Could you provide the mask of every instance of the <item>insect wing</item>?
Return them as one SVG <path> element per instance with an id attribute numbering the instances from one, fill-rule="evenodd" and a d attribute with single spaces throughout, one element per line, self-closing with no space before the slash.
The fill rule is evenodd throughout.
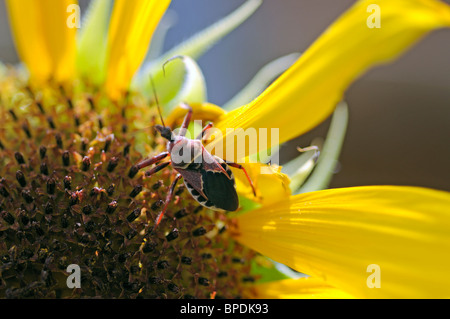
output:
<path id="1" fill-rule="evenodd" d="M 194 163 L 189 166 L 192 168 L 182 169 L 175 168 L 183 176 L 186 186 L 193 197 L 202 205 L 214 210 L 236 211 L 239 205 L 239 201 L 235 186 L 234 178 L 231 171 L 224 161 L 210 154 L 203 148 L 203 159 L 202 163 Z"/>
<path id="2" fill-rule="evenodd" d="M 230 169 L 222 159 L 209 153 L 203 147 L 203 169 L 201 170 L 202 174 L 203 188 L 204 192 L 208 198 L 217 208 L 229 211 L 236 211 L 239 205 L 239 199 L 235 187 L 235 183 L 233 175 Z"/>
<path id="3" fill-rule="evenodd" d="M 196 170 L 182 169 L 176 168 L 177 171 L 183 176 L 184 182 L 188 190 L 194 199 L 202 205 L 213 210 L 222 210 L 222 208 L 218 208 L 215 204 L 208 199 L 204 192 L 204 188 L 203 177 L 200 170 Z"/>
<path id="4" fill-rule="evenodd" d="M 203 185 L 202 176 L 200 172 L 201 171 L 196 171 L 188 169 L 183 169 L 175 168 L 182 176 L 187 187 L 193 197 L 200 202 L 205 201 L 207 200 L 206 195 L 203 191 Z"/>
<path id="5" fill-rule="evenodd" d="M 220 171 L 202 170 L 203 190 L 209 201 L 213 203 L 215 207 L 228 211 L 236 211 L 239 205 L 239 201 L 235 186 L 234 180 L 229 178 L 227 175 Z"/>

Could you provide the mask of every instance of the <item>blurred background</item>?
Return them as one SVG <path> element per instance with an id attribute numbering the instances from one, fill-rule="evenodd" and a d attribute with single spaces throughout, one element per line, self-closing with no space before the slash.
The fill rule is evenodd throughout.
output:
<path id="1" fill-rule="evenodd" d="M 348 129 L 337 172 L 330 186 L 337 187 L 382 184 L 423 186 L 450 191 L 450 29 L 433 32 L 411 50 L 393 63 L 373 69 L 353 84 L 346 93 L 350 114 Z M 270 1 L 266 0 L 253 16 L 201 57 L 198 62 L 204 73 L 208 87 L 209 102 L 221 105 L 235 95 L 256 73 L 262 66 L 279 57 L 294 52 L 302 52 L 344 11 L 355 1 L 349 0 L 288 0 Z M 245 0 L 173 0 L 170 9 L 177 15 L 177 24 L 168 32 L 164 48 L 168 49 L 226 15 L 241 5 Z M 4 1 L 0 1 L 0 60 L 7 63 L 14 63 L 18 61 L 10 34 Z M 329 124 L 329 120 L 307 134 L 281 147 L 281 163 L 298 154 L 296 146 L 307 147 L 315 137 L 325 137 Z M 80 4 L 83 13 L 89 0 L 81 0 Z"/>

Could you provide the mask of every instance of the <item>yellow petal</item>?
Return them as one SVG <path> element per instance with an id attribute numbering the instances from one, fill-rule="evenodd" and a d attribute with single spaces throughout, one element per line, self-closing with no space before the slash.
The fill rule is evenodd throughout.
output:
<path id="1" fill-rule="evenodd" d="M 69 20 L 78 19 L 80 18 L 73 9 L 73 5 L 77 4 L 77 0 L 41 0 L 39 3 L 41 14 L 44 36 L 47 46 L 52 68 L 51 69 L 52 74 L 57 81 L 65 81 L 73 78 L 75 74 L 76 42 L 76 31 L 77 29 L 75 25 L 70 25 Z"/>
<path id="2" fill-rule="evenodd" d="M 26 65 L 32 78 L 39 80 L 46 80 L 50 73 L 50 61 L 45 47 L 44 36 L 40 22 L 38 3 L 35 1 L 28 1 L 27 5 L 23 1 L 11 0 L 7 0 L 6 3 L 9 15 L 9 19 L 11 28 L 14 38 L 16 49 L 20 58 Z"/>
<path id="3" fill-rule="evenodd" d="M 360 0 L 329 27 L 293 65 L 256 99 L 250 103 L 226 114 L 216 126 L 225 133 L 227 128 L 280 128 L 280 144 L 304 133 L 316 126 L 332 113 L 337 103 L 342 99 L 344 91 L 351 83 L 369 68 L 394 59 L 431 31 L 438 28 L 450 26 L 450 8 L 447 4 L 433 0 Z M 367 22 L 373 12 L 366 12 L 370 4 L 377 4 L 381 9 L 381 28 L 369 28 Z"/>
<path id="4" fill-rule="evenodd" d="M 266 283 L 254 285 L 251 290 L 244 296 L 248 298 L 265 299 L 341 299 L 354 298 L 349 294 L 331 286 L 322 280 L 317 278 L 305 277 L 306 278 L 288 279 L 268 282 Z"/>
<path id="5" fill-rule="evenodd" d="M 30 0 L 7 0 L 6 2 L 9 14 L 10 22 L 17 50 L 21 59 L 26 65 L 29 71 L 31 79 L 40 82 L 45 81 L 51 78 L 57 81 L 64 81 L 74 76 L 75 44 L 76 28 L 69 28 L 67 22 L 73 11 L 68 10 L 69 6 L 78 3 L 74 0 L 44 0 L 40 1 Z"/>
<path id="6" fill-rule="evenodd" d="M 237 190 L 240 195 L 244 196 L 253 201 L 265 205 L 269 205 L 275 202 L 286 200 L 288 200 L 291 193 L 289 185 L 290 181 L 289 177 L 285 174 L 281 173 L 281 167 L 276 165 L 268 165 L 260 163 L 244 163 L 243 166 L 246 170 L 256 190 L 256 198 L 254 195 L 248 180 L 242 169 L 232 169 L 235 177 Z"/>
<path id="7" fill-rule="evenodd" d="M 448 273 L 450 266 L 450 193 L 418 187 L 384 186 L 366 186 L 319 191 L 292 196 L 289 201 L 281 202 L 243 214 L 235 219 L 238 226 L 235 236 L 237 240 L 272 259 L 308 275 L 322 279 L 331 285 L 358 297 L 377 298 L 450 298 L 450 277 Z M 373 287 L 378 281 L 380 288 Z"/>
<path id="8" fill-rule="evenodd" d="M 217 119 L 226 112 L 218 106 L 211 103 L 191 103 L 188 105 L 192 107 L 193 113 L 192 120 L 199 120 L 204 121 L 204 126 L 209 121 L 213 122 L 217 120 Z M 187 113 L 187 109 L 177 105 L 165 120 L 165 125 L 174 128 L 182 124 L 184 118 Z"/>
<path id="9" fill-rule="evenodd" d="M 106 89 L 109 95 L 113 98 L 119 98 L 122 93 L 127 90 L 131 80 L 144 59 L 154 31 L 160 20 L 170 3 L 170 0 L 135 0 L 131 1 L 121 0 L 116 0 L 114 6 L 109 29 L 108 42 L 107 72 Z"/>

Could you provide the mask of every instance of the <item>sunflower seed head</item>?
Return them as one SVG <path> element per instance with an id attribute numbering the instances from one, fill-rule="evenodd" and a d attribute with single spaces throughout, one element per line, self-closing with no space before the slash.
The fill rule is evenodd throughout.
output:
<path id="1" fill-rule="evenodd" d="M 125 112 L 122 103 L 112 103 L 100 92 L 86 84 L 74 91 L 87 90 L 73 95 L 70 90 L 48 84 L 45 90 L 31 89 L 27 83 L 21 83 L 13 72 L 5 79 L 10 85 L 0 86 L 0 94 L 3 106 L 0 110 L 0 127 L 6 127 L 0 133 L 0 298 L 56 298 L 71 297 L 134 298 L 209 298 L 212 294 L 218 297 L 229 298 L 241 296 L 243 290 L 249 287 L 250 262 L 255 253 L 235 242 L 221 226 L 227 221 L 225 213 L 205 210 L 180 185 L 175 192 L 175 197 L 158 227 L 151 232 L 155 220 L 164 205 L 174 172 L 171 166 L 149 177 L 133 165 L 149 154 L 142 154 L 137 150 L 156 153 L 165 142 L 149 130 L 144 134 L 136 127 L 148 127 L 149 123 L 141 122 L 155 117 L 156 111 L 141 96 L 130 93 L 127 99 Z M 71 264 L 79 265 L 81 272 L 81 289 L 67 288 L 67 267 Z"/>

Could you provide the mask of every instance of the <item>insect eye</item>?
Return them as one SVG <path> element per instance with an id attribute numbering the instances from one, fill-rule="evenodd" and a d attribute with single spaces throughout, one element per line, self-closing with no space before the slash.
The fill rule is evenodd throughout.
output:
<path id="1" fill-rule="evenodd" d="M 155 128 L 161 135 L 161 136 L 169 141 L 171 141 L 173 142 L 172 132 L 170 128 L 169 127 L 165 127 L 160 125 L 156 125 Z"/>

